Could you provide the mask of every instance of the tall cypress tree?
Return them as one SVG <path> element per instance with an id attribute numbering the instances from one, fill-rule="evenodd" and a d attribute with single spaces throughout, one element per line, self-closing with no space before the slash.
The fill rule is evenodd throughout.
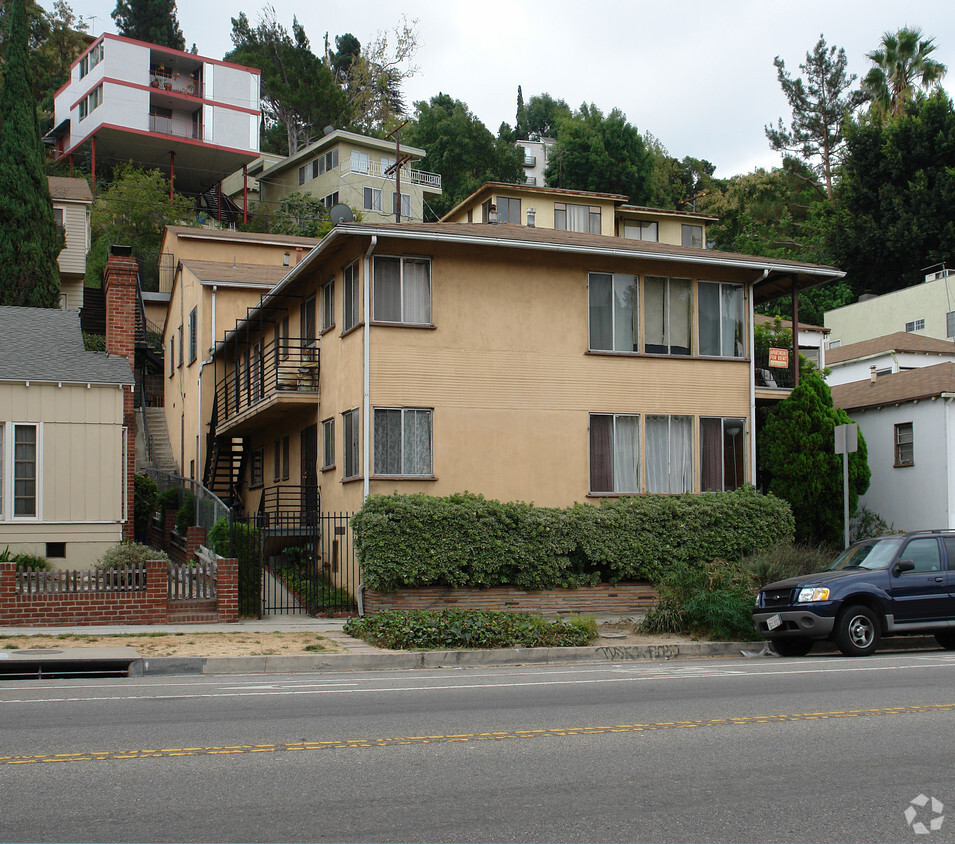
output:
<path id="1" fill-rule="evenodd" d="M 56 227 L 46 174 L 35 99 L 29 81 L 27 20 L 25 0 L 8 0 L 5 9 L 9 10 L 10 26 L 3 85 L 0 95 L 0 220 L 4 221 L 0 229 L 0 304 L 39 307 L 57 307 L 60 285 L 57 256 L 63 245 L 63 238 Z"/>
<path id="2" fill-rule="evenodd" d="M 176 0 L 117 0 L 117 4 L 111 15 L 116 23 L 120 35 L 138 40 L 185 51 L 185 42 L 177 18 Z"/>

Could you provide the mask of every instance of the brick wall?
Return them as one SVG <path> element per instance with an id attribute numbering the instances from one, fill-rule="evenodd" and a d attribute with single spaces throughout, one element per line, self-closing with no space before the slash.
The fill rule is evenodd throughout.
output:
<path id="1" fill-rule="evenodd" d="M 137 263 L 133 257 L 109 255 L 104 276 L 104 285 L 106 316 L 106 351 L 110 354 L 124 357 L 129 361 L 131 372 L 135 373 L 135 323 L 137 296 Z M 123 524 L 123 538 L 132 540 L 134 536 L 134 490 L 136 423 L 133 390 L 124 387 L 123 425 L 128 431 L 126 454 L 126 484 L 127 518 Z"/>
<path id="2" fill-rule="evenodd" d="M 364 609 L 369 615 L 381 610 L 441 609 L 451 607 L 529 612 L 551 615 L 574 613 L 626 615 L 644 611 L 652 605 L 657 595 L 657 590 L 648 583 L 638 582 L 571 589 L 542 590 L 529 592 L 511 588 L 459 589 L 428 587 L 388 592 L 364 591 Z"/>
<path id="3" fill-rule="evenodd" d="M 81 626 L 119 624 L 129 625 L 174 623 L 233 622 L 238 621 L 238 559 L 219 557 L 217 561 L 217 601 L 168 601 L 168 578 L 166 560 L 146 561 L 146 589 L 141 591 L 119 592 L 89 592 L 34 594 L 16 594 L 16 562 L 0 562 L 0 626 Z"/>

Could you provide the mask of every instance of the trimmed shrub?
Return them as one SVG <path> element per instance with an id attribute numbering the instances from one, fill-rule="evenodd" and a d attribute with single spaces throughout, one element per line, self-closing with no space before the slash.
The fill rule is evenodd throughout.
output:
<path id="1" fill-rule="evenodd" d="M 207 543 L 219 556 L 238 558 L 238 594 L 239 614 L 245 617 L 258 616 L 261 608 L 261 553 L 260 532 L 254 525 L 238 522 L 231 524 L 229 519 L 224 517 L 215 522 L 207 533 Z"/>
<path id="2" fill-rule="evenodd" d="M 178 510 L 180 506 L 180 488 L 171 488 L 160 493 L 158 497 L 157 508 L 161 513 L 167 510 Z"/>
<path id="3" fill-rule="evenodd" d="M 128 566 L 141 564 L 149 560 L 169 560 L 168 555 L 162 551 L 137 542 L 127 540 L 109 547 L 95 567 L 101 570 L 124 568 Z"/>
<path id="4" fill-rule="evenodd" d="M 775 546 L 744 557 L 742 563 L 745 569 L 749 571 L 758 586 L 763 586 L 776 581 L 809 574 L 825 570 L 832 563 L 839 551 L 825 544 L 810 546 L 788 543 L 781 543 Z"/>
<path id="5" fill-rule="evenodd" d="M 740 564 L 718 559 L 702 566 L 681 566 L 669 573 L 659 585 L 659 597 L 657 603 L 647 613 L 639 628 L 643 633 L 678 633 L 721 641 L 752 641 L 758 639 L 752 621 L 752 610 L 756 589 L 751 573 Z"/>
<path id="6" fill-rule="evenodd" d="M 600 582 L 646 580 L 658 584 L 667 571 L 683 565 L 701 565 L 718 557 L 738 560 L 742 555 L 792 539 L 794 526 L 789 504 L 772 496 L 762 496 L 750 487 L 733 492 L 666 496 L 648 495 L 609 500 L 598 506 L 579 504 L 567 509 L 541 508 L 519 502 L 503 503 L 464 493 L 442 498 L 420 495 L 371 496 L 352 520 L 358 558 L 367 587 L 383 591 L 431 585 L 464 588 L 481 588 L 504 585 L 530 590 L 591 585 Z"/>
<path id="7" fill-rule="evenodd" d="M 185 535 L 188 528 L 196 523 L 196 512 L 195 495 L 191 492 L 186 492 L 182 498 L 182 503 L 177 513 L 175 527 L 177 533 L 181 536 Z"/>
<path id="8" fill-rule="evenodd" d="M 565 647 L 586 645 L 597 636 L 596 621 L 590 616 L 572 616 L 566 619 L 547 619 L 535 614 L 449 608 L 438 611 L 383 611 L 371 616 L 348 619 L 343 631 L 379 647 L 398 649 L 541 647 Z"/>

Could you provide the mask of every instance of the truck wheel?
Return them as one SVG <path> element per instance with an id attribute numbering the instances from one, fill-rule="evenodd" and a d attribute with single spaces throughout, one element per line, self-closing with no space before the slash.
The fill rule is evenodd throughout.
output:
<path id="1" fill-rule="evenodd" d="M 834 639 L 837 645 L 845 656 L 866 656 L 875 652 L 881 639 L 880 623 L 875 613 L 865 606 L 856 605 L 849 607 L 842 611 L 837 619 Z"/>
<path id="2" fill-rule="evenodd" d="M 797 657 L 804 656 L 809 653 L 814 644 L 812 640 L 801 638 L 782 638 L 771 640 L 771 645 L 776 652 L 783 657 Z"/>
<path id="3" fill-rule="evenodd" d="M 955 631 L 943 631 L 935 634 L 936 641 L 943 649 L 950 650 L 955 650 Z"/>

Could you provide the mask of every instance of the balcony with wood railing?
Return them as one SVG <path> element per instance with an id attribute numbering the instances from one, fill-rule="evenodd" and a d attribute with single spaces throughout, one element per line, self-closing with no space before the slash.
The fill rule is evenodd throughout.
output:
<path id="1" fill-rule="evenodd" d="M 216 381 L 215 428 L 217 436 L 226 433 L 238 434 L 246 429 L 262 425 L 291 408 L 316 405 L 319 388 L 319 350 L 315 341 L 307 341 L 297 338 L 282 338 L 276 343 L 254 344 L 228 365 L 227 373 Z"/>

